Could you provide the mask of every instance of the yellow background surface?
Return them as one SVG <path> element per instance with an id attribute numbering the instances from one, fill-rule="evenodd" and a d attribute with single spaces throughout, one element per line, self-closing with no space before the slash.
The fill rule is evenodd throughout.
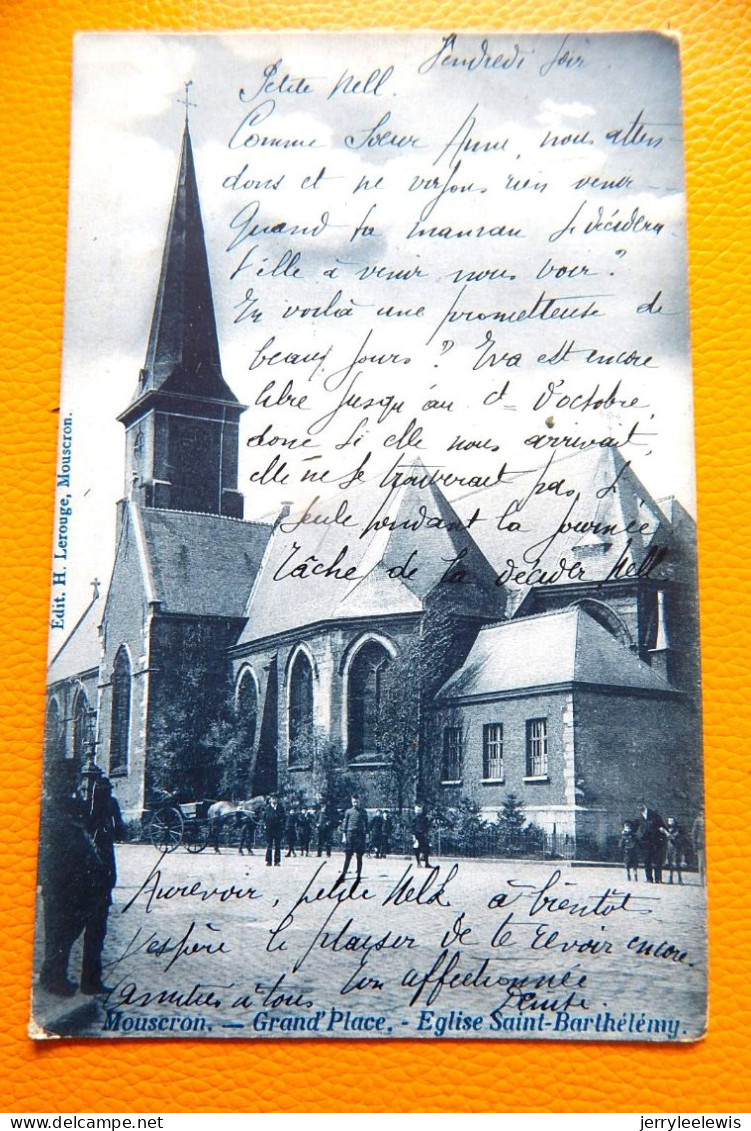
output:
<path id="1" fill-rule="evenodd" d="M 2 746 L 0 750 L 0 1019 L 0 1112 L 517 1111 L 748 1112 L 751 1095 L 751 994 L 749 742 L 749 437 L 751 418 L 747 391 L 751 330 L 749 227 L 751 176 L 751 0 L 637 0 L 444 3 L 416 0 L 408 5 L 386 0 L 282 0 L 243 5 L 234 0 L 65 0 L 0 0 L 0 328 L 2 536 Z M 257 28 L 413 27 L 580 31 L 670 28 L 682 34 L 698 480 L 710 893 L 710 1016 L 708 1037 L 694 1046 L 458 1042 L 31 1042 L 26 1035 L 30 978 L 56 437 L 63 306 L 72 38 L 78 30 Z"/>

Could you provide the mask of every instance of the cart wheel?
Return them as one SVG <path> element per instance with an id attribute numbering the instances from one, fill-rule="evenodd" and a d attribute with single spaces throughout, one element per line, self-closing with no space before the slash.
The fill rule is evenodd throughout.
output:
<path id="1" fill-rule="evenodd" d="M 172 852 L 182 843 L 184 826 L 184 820 L 181 813 L 172 807 L 165 807 L 156 811 L 150 820 L 148 833 L 151 844 L 162 852 Z"/>
<path id="2" fill-rule="evenodd" d="M 188 853 L 201 853 L 207 846 L 209 841 L 210 825 L 209 821 L 201 821 L 197 820 L 186 825 L 185 832 L 185 842 Z"/>

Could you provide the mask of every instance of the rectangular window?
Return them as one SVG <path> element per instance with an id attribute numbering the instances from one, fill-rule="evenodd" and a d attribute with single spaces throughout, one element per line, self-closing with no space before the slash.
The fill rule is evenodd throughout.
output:
<path id="1" fill-rule="evenodd" d="M 462 727 L 449 726 L 444 728 L 443 735 L 442 782 L 457 782 L 461 780 L 462 757 Z"/>
<path id="2" fill-rule="evenodd" d="M 548 775 L 548 745 L 547 718 L 527 719 L 526 726 L 526 777 L 543 777 Z"/>
<path id="3" fill-rule="evenodd" d="M 499 723 L 485 724 L 483 730 L 483 780 L 503 780 L 503 769 L 503 724 Z"/>

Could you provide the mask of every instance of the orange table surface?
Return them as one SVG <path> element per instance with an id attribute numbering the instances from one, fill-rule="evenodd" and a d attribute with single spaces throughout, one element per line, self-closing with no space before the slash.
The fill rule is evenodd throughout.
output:
<path id="1" fill-rule="evenodd" d="M 751 1099 L 749 853 L 749 603 L 747 599 L 751 414 L 744 409 L 751 337 L 748 241 L 751 188 L 751 7 L 748 0 L 545 0 L 451 5 L 425 0 L 405 5 L 357 0 L 261 1 L 251 6 L 228 0 L 137 2 L 133 0 L 2 0 L 0 15 L 3 84 L 0 94 L 0 332 L 3 440 L 0 449 L 5 627 L 1 635 L 2 773 L 0 780 L 2 1066 L 0 1112 L 521 1111 L 745 1112 Z M 698 487 L 710 899 L 710 1021 L 705 1041 L 684 1047 L 526 1043 L 306 1042 L 31 1042 L 27 1037 L 53 495 L 63 308 L 72 37 L 81 30 L 190 30 L 275 27 L 496 29 L 509 31 L 671 29 L 682 35 Z"/>

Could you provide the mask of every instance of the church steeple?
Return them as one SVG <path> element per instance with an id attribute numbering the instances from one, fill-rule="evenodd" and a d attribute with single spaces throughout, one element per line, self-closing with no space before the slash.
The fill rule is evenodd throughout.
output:
<path id="1" fill-rule="evenodd" d="M 235 402 L 234 396 L 223 381 L 210 278 L 189 127 L 186 119 L 178 174 L 174 192 L 141 387 L 141 391 L 169 386 L 173 391 L 215 395 Z"/>
<path id="2" fill-rule="evenodd" d="M 238 424 L 243 408 L 223 378 L 208 261 L 188 119 L 186 89 L 186 115 L 178 173 L 173 196 L 146 356 L 133 401 L 118 418 L 126 427 L 126 492 L 136 493 L 143 506 L 202 512 L 242 517 L 243 499 L 237 490 Z"/>

